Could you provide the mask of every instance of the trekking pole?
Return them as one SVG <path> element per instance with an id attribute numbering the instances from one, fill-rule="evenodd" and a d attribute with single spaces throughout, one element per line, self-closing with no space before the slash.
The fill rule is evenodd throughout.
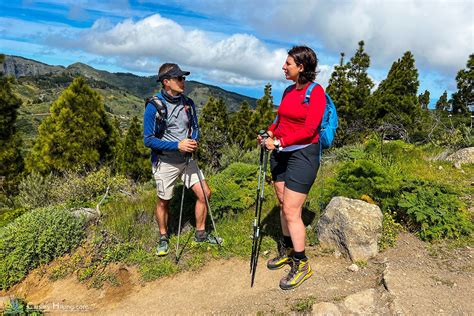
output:
<path id="1" fill-rule="evenodd" d="M 221 243 L 216 227 L 213 215 L 212 214 L 212 213 L 209 202 L 206 192 L 204 188 L 203 181 L 200 169 L 198 167 L 198 172 L 197 172 L 199 180 L 200 185 L 205 199 L 207 209 L 210 216 L 213 227 L 213 229 L 215 233 L 215 239 L 219 247 L 221 247 Z M 196 163 L 197 165 L 197 161 L 196 159 Z"/>
<path id="2" fill-rule="evenodd" d="M 264 197 L 264 188 L 267 165 L 268 155 L 268 151 L 261 144 L 260 158 L 258 180 L 257 192 L 256 199 L 256 205 L 254 218 L 253 225 L 253 238 L 252 251 L 250 263 L 251 283 L 251 287 L 253 287 L 258 259 L 259 251 L 260 231 L 260 227 L 261 215 Z M 263 143 L 268 136 L 263 130 L 258 133 L 264 138 Z"/>
<path id="3" fill-rule="evenodd" d="M 178 230 L 177 236 L 176 253 L 176 262 L 180 261 L 179 260 L 179 247 L 180 235 L 182 219 L 183 210 L 184 202 L 185 189 L 186 185 L 185 186 L 185 181 L 183 181 L 182 195 L 181 200 L 179 217 Z M 188 153 L 186 154 L 186 158 L 185 167 L 183 173 L 185 175 L 188 167 L 190 158 L 190 154 Z M 183 179 L 186 180 L 186 175 Z"/>

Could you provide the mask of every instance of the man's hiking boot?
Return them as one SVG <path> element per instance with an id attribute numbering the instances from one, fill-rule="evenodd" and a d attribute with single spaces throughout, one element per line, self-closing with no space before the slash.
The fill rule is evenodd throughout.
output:
<path id="1" fill-rule="evenodd" d="M 219 244 L 221 246 L 224 240 L 222 238 L 214 236 L 213 235 L 206 232 L 205 232 L 199 236 L 197 233 L 195 236 L 194 241 L 198 243 L 208 243 L 214 245 Z"/>
<path id="2" fill-rule="evenodd" d="M 291 256 L 293 252 L 293 248 L 287 248 L 284 246 L 282 241 L 279 242 L 278 256 L 274 258 L 267 261 L 267 268 L 271 270 L 275 270 L 279 269 L 283 267 L 287 264 L 291 263 L 290 255 Z"/>
<path id="3" fill-rule="evenodd" d="M 156 250 L 156 254 L 159 256 L 166 256 L 169 252 L 169 241 L 167 237 L 165 236 L 161 236 L 158 244 Z"/>
<path id="4" fill-rule="evenodd" d="M 312 270 L 308 259 L 302 260 L 298 260 L 294 258 L 290 258 L 291 262 L 291 267 L 290 271 L 287 276 L 280 280 L 280 288 L 284 290 L 288 290 L 293 289 L 299 286 L 313 274 L 313 270 Z"/>

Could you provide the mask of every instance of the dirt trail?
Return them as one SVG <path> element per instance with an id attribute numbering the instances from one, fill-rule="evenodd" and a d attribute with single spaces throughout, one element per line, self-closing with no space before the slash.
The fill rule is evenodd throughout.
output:
<path id="1" fill-rule="evenodd" d="M 379 314 L 433 315 L 437 314 L 458 315 L 474 315 L 472 278 L 474 273 L 473 250 L 468 248 L 450 253 L 438 253 L 436 257 L 430 256 L 426 250 L 426 245 L 409 234 L 402 234 L 396 247 L 379 255 L 357 272 L 348 271 L 349 260 L 319 253 L 314 250 L 309 251 L 316 274 L 296 290 L 283 291 L 278 288 L 279 279 L 285 274 L 284 270 L 270 271 L 265 268 L 265 257 L 260 259 L 254 288 L 250 288 L 249 266 L 247 261 L 236 259 L 211 261 L 200 270 L 187 272 L 142 284 L 136 271 L 128 267 L 116 266 L 122 285 L 117 287 L 107 286 L 100 290 L 88 289 L 73 277 L 50 283 L 38 270 L 11 290 L 9 294 L 24 295 L 30 303 L 41 304 L 54 314 L 71 314 L 71 310 L 79 311 L 83 314 L 102 315 L 238 314 L 275 313 L 290 313 L 297 303 L 312 297 L 316 303 L 325 302 L 342 303 L 345 297 L 366 289 L 375 289 L 383 302 L 378 302 Z"/>

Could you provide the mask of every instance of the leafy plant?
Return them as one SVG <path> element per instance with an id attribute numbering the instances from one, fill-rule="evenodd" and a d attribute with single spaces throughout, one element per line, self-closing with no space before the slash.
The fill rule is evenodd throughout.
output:
<path id="1" fill-rule="evenodd" d="M 52 208 L 46 208 L 31 211 L 21 216 L 5 227 L 0 230 L 0 288 L 5 289 L 22 279 L 30 270 L 35 268 L 41 264 L 47 263 L 53 259 L 75 248 L 82 239 L 83 235 L 83 221 L 75 217 L 70 213 L 64 209 Z"/>
<path id="2" fill-rule="evenodd" d="M 22 315 L 35 316 L 44 315 L 44 312 L 40 309 L 33 306 L 28 305 L 28 304 L 24 299 L 18 298 L 11 298 L 9 302 L 6 305 L 4 310 L 3 311 L 3 315 Z"/>
<path id="3" fill-rule="evenodd" d="M 398 236 L 400 232 L 403 228 L 401 224 L 395 222 L 396 214 L 389 211 L 385 211 L 383 215 L 382 231 L 382 235 L 378 245 L 379 245 L 379 250 L 382 251 L 390 247 L 394 246 L 397 240 Z"/>
<path id="4" fill-rule="evenodd" d="M 446 186 L 425 182 L 414 182 L 411 187 L 407 187 L 402 194 L 398 205 L 402 214 L 407 217 L 408 221 L 413 227 L 420 238 L 424 240 L 429 240 L 447 238 L 458 238 L 464 235 L 469 235 L 473 229 L 473 225 L 467 214 L 463 209 L 464 205 L 458 198 L 457 194 Z"/>
<path id="5" fill-rule="evenodd" d="M 209 181 L 210 186 L 213 192 L 211 202 L 213 210 L 218 218 L 229 212 L 240 212 L 250 207 L 254 202 L 254 197 L 257 186 L 256 176 L 257 172 L 257 166 L 241 163 L 234 163 L 220 173 L 212 177 Z"/>

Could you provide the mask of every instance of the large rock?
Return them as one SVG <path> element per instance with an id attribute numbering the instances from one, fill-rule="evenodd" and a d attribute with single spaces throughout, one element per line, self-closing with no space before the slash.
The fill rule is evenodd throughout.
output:
<path id="1" fill-rule="evenodd" d="M 76 209 L 71 210 L 71 211 L 74 216 L 79 218 L 83 218 L 85 219 L 85 223 L 88 224 L 93 221 L 97 219 L 100 215 L 100 213 L 97 209 L 91 208 L 78 208 Z"/>
<path id="2" fill-rule="evenodd" d="M 370 204 L 360 200 L 356 200 L 343 197 L 334 197 L 327 206 L 321 218 L 318 223 L 318 237 L 320 244 L 323 248 L 333 248 L 350 257 L 351 261 L 366 260 L 374 256 L 378 253 L 378 242 L 381 236 L 383 215 L 380 209 L 377 205 Z"/>
<path id="3" fill-rule="evenodd" d="M 455 166 L 459 167 L 463 164 L 472 163 L 474 163 L 474 147 L 468 147 L 457 151 L 451 155 L 446 158 L 446 160 L 453 162 Z"/>

